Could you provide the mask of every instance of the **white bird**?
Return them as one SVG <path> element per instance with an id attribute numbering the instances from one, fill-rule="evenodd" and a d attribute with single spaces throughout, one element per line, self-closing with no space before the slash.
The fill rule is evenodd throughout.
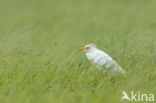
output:
<path id="1" fill-rule="evenodd" d="M 95 67 L 100 68 L 104 67 L 105 69 L 105 71 L 112 70 L 114 71 L 112 72 L 119 72 L 124 74 L 125 72 L 111 57 L 106 53 L 103 51 L 98 49 L 95 44 L 88 44 L 81 48 L 78 49 L 81 50 L 82 50 L 86 52 L 86 55 L 89 61 L 91 61 L 91 62 Z"/>

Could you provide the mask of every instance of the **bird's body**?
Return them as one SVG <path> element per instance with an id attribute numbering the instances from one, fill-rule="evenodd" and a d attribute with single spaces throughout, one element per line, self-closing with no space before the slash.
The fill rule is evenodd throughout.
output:
<path id="1" fill-rule="evenodd" d="M 111 57 L 110 57 L 104 52 L 98 49 L 94 49 L 96 50 L 93 50 L 89 52 L 86 53 L 86 55 L 88 59 L 88 60 L 92 61 L 93 65 L 97 66 L 98 67 L 104 65 L 106 62 L 111 60 Z"/>
<path id="2" fill-rule="evenodd" d="M 93 44 L 89 44 L 87 45 L 83 48 L 79 48 L 82 49 L 86 52 L 87 59 L 90 61 L 91 61 L 91 62 L 95 67 L 100 68 L 105 68 L 105 70 L 112 70 L 116 72 L 119 72 L 124 73 L 125 71 L 111 58 L 108 54 L 101 50 L 97 49 L 95 45 Z M 87 49 L 84 49 L 85 48 Z"/>

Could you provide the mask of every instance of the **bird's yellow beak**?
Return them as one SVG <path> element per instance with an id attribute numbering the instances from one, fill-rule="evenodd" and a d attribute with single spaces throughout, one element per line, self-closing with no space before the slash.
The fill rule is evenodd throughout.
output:
<path id="1" fill-rule="evenodd" d="M 78 50 L 85 50 L 89 48 L 87 47 L 81 47 L 83 48 L 78 48 Z"/>

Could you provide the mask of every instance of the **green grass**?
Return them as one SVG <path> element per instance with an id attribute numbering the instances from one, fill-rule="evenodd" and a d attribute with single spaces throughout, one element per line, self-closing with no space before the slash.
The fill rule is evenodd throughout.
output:
<path id="1" fill-rule="evenodd" d="M 122 91 L 125 90 L 128 94 L 132 90 L 136 92 L 156 94 L 156 25 L 156 0 L 22 0 L 4 0 L 0 0 L 0 102 L 3 103 L 104 103 L 102 102 L 111 103 L 121 103 L 120 99 L 122 95 Z M 103 72 L 93 67 L 86 58 L 84 53 L 76 49 L 88 43 L 95 43 L 98 47 L 106 52 L 114 58 L 127 72 L 126 78 L 120 78 L 114 83 L 112 83 L 109 77 L 105 76 Z M 128 101 L 125 100 L 124 103 Z"/>

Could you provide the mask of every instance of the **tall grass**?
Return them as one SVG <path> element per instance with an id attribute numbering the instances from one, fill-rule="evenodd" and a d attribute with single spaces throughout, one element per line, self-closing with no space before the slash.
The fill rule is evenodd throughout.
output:
<path id="1" fill-rule="evenodd" d="M 122 91 L 125 90 L 128 94 L 131 91 L 146 93 L 151 93 L 155 94 L 156 88 L 156 69 L 155 71 L 156 63 L 156 20 L 156 1 L 154 0 L 26 0 L 21 1 L 13 0 L 1 1 L 0 2 L 0 99 L 1 103 L 104 103 L 102 102 L 111 103 L 121 103 L 120 99 L 122 96 Z M 110 78 L 104 75 L 103 71 L 95 69 L 86 58 L 84 53 L 76 50 L 77 48 L 89 43 L 95 43 L 98 47 L 106 52 L 120 64 L 127 72 L 126 78 L 119 78 L 116 82 L 112 83 Z M 124 103 L 127 102 L 125 99 Z"/>

